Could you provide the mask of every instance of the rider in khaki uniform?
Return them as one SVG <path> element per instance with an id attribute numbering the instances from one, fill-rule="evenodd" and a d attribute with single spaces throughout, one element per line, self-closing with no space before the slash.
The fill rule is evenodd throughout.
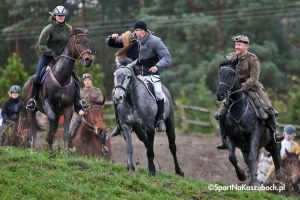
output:
<path id="1" fill-rule="evenodd" d="M 235 52 L 229 53 L 226 57 L 227 60 L 232 60 L 237 57 L 238 59 L 238 63 L 236 66 L 237 71 L 240 77 L 242 84 L 243 90 L 248 93 L 252 92 L 257 94 L 258 98 L 263 100 L 263 107 L 267 114 L 266 118 L 265 116 L 267 126 L 268 126 L 270 134 L 274 135 L 275 141 L 280 141 L 284 138 L 283 134 L 276 131 L 276 119 L 273 107 L 270 100 L 266 94 L 263 90 L 263 85 L 259 81 L 260 70 L 261 66 L 260 65 L 260 61 L 255 54 L 248 51 L 249 45 L 249 37 L 243 35 L 233 37 L 235 44 Z M 227 110 L 226 105 L 222 104 L 219 110 L 216 115 L 216 118 L 220 120 L 225 116 Z M 217 147 L 219 149 L 226 149 L 225 140 L 225 136 L 221 131 L 221 139 Z"/>
<path id="2" fill-rule="evenodd" d="M 93 78 L 91 74 L 86 73 L 85 75 L 84 73 L 82 78 L 85 86 L 85 87 L 80 90 L 80 95 L 88 104 L 93 105 L 99 105 L 103 103 L 104 99 L 104 97 L 101 91 L 97 88 L 93 86 L 92 82 Z M 80 110 L 78 114 L 80 115 L 75 115 L 72 120 L 72 124 L 70 126 L 69 133 L 71 137 L 74 137 L 78 128 L 79 128 L 81 121 L 81 116 L 85 115 L 83 110 Z"/>

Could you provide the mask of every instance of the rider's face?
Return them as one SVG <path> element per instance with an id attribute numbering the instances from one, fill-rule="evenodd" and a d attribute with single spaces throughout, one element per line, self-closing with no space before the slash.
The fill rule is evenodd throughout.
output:
<path id="1" fill-rule="evenodd" d="M 138 28 L 136 29 L 134 30 L 136 31 L 134 31 L 138 39 L 140 39 L 144 38 L 147 32 L 145 30 Z"/>
<path id="2" fill-rule="evenodd" d="M 249 46 L 250 45 L 239 42 L 235 42 L 235 48 L 236 54 L 240 55 L 244 54 L 247 50 Z"/>
<path id="3" fill-rule="evenodd" d="M 85 87 L 91 87 L 92 85 L 92 80 L 89 78 L 85 78 L 83 82 L 84 82 Z"/>
<path id="4" fill-rule="evenodd" d="M 15 99 L 16 98 L 18 98 L 19 94 L 17 93 L 13 93 L 15 92 L 11 93 L 11 97 Z"/>
<path id="5" fill-rule="evenodd" d="M 56 15 L 55 18 L 56 21 L 60 23 L 63 23 L 65 20 L 65 16 L 63 15 Z"/>

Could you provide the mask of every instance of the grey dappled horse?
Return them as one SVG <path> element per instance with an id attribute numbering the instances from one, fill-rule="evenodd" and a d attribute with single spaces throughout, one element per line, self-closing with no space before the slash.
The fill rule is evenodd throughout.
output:
<path id="1" fill-rule="evenodd" d="M 238 166 L 235 152 L 236 146 L 240 149 L 243 155 L 244 160 L 249 169 L 250 175 L 250 185 L 256 185 L 259 183 L 257 179 L 257 159 L 260 148 L 265 147 L 266 150 L 270 152 L 274 162 L 277 177 L 280 173 L 281 160 L 280 155 L 280 143 L 277 144 L 270 135 L 264 121 L 258 118 L 254 109 L 251 105 L 247 97 L 244 93 L 238 73 L 236 70 L 236 64 L 238 63 L 238 59 L 231 61 L 226 60 L 220 64 L 219 71 L 219 85 L 217 91 L 217 97 L 219 101 L 226 99 L 229 101 L 228 110 L 225 116 L 220 121 L 220 128 L 226 136 L 226 142 L 229 149 L 229 159 L 235 168 L 238 178 L 242 181 L 246 180 L 246 176 L 243 170 Z"/>
<path id="2" fill-rule="evenodd" d="M 121 128 L 126 143 L 127 165 L 129 172 L 133 172 L 135 170 L 133 162 L 133 149 L 131 132 L 134 131 L 139 139 L 143 142 L 147 150 L 148 166 L 150 176 L 151 175 L 155 175 L 156 171 L 154 163 L 154 155 L 153 146 L 155 134 L 155 123 L 157 111 L 157 106 L 155 98 L 148 91 L 144 82 L 136 77 L 132 67 L 136 64 L 136 61 L 123 66 L 116 58 L 117 69 L 114 73 L 114 82 L 115 92 L 113 96 L 113 100 L 117 104 L 116 109 L 118 115 L 117 120 Z M 169 91 L 163 85 L 163 91 L 166 97 L 164 116 L 165 116 L 166 132 L 169 143 L 169 148 L 172 154 L 174 161 L 176 174 L 184 176 L 184 174 L 180 168 L 177 160 L 176 151 L 174 123 L 174 116 L 172 103 Z"/>
<path id="3" fill-rule="evenodd" d="M 37 110 L 47 115 L 50 125 L 47 137 L 46 139 L 51 150 L 54 142 L 54 135 L 57 130 L 60 115 L 64 115 L 64 146 L 67 147 L 69 142 L 68 131 L 70 122 L 73 112 L 73 104 L 75 96 L 75 81 L 72 77 L 75 61 L 79 59 L 82 65 L 86 67 L 91 66 L 92 58 L 90 47 L 90 41 L 86 33 L 82 30 L 73 28 L 68 42 L 63 51 L 49 73 L 47 75 L 41 87 L 37 102 L 37 107 L 34 111 L 28 110 L 27 112 L 28 122 L 31 127 L 32 133 L 34 137 L 33 148 L 35 145 L 35 141 L 38 125 L 35 117 Z M 24 84 L 23 93 L 25 96 L 25 102 L 29 101 L 32 88 L 33 76 Z"/>

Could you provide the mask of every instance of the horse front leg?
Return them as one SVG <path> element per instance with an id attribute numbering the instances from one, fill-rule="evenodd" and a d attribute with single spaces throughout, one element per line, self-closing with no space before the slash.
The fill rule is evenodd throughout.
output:
<path id="1" fill-rule="evenodd" d="M 136 170 L 135 169 L 133 162 L 133 148 L 132 141 L 131 128 L 129 126 L 125 125 L 121 125 L 121 126 L 123 133 L 124 138 L 126 143 L 126 147 L 127 163 L 127 168 L 130 173 L 132 173 Z"/>
<path id="2" fill-rule="evenodd" d="M 47 143 L 48 141 L 48 146 L 49 150 L 52 150 L 53 145 L 54 141 L 54 135 L 57 129 L 58 125 L 58 116 L 56 116 L 54 112 L 47 99 L 45 99 L 43 107 L 45 112 L 48 118 L 49 122 L 49 128 L 48 133 L 46 139 Z"/>
<path id="3" fill-rule="evenodd" d="M 71 139 L 69 135 L 69 130 L 70 122 L 72 118 L 73 111 L 73 107 L 69 106 L 69 107 L 65 109 L 64 114 L 64 138 L 63 136 L 64 142 L 64 149 L 66 149 L 70 147 L 70 141 Z"/>
<path id="4" fill-rule="evenodd" d="M 256 129 L 258 131 L 255 131 L 252 133 L 249 156 L 248 163 L 250 175 L 250 180 L 249 185 L 259 185 L 259 181 L 257 179 L 257 161 L 259 149 L 259 140 L 260 136 L 258 130 Z"/>
<path id="5" fill-rule="evenodd" d="M 269 145 L 271 146 L 268 148 L 271 155 L 272 156 L 275 168 L 275 173 L 276 179 L 279 179 L 281 175 L 281 168 L 282 160 L 280 155 L 281 143 L 277 143 L 272 139 L 271 143 Z"/>
<path id="6" fill-rule="evenodd" d="M 36 115 L 36 111 L 33 111 L 30 110 L 26 111 L 26 125 L 27 127 L 30 131 L 31 138 L 29 140 L 29 144 L 31 148 L 35 148 L 35 144 L 37 135 L 37 126 Z"/>
<path id="7" fill-rule="evenodd" d="M 229 151 L 229 159 L 233 166 L 234 166 L 237 176 L 240 181 L 242 181 L 246 180 L 247 177 L 246 176 L 244 171 L 239 167 L 237 163 L 237 159 L 235 153 L 235 151 L 236 147 L 234 143 L 233 145 L 233 141 L 232 143 L 230 139 L 227 135 L 226 140 Z"/>

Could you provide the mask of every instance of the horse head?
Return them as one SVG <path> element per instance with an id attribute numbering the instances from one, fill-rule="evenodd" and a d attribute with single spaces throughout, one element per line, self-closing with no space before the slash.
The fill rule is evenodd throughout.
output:
<path id="1" fill-rule="evenodd" d="M 98 135 L 98 134 L 102 134 L 103 131 L 105 131 L 105 124 L 103 118 L 103 113 L 102 104 L 100 105 L 91 105 L 87 110 L 83 117 L 83 124 L 87 126 L 86 128 L 90 130 L 92 132 Z"/>
<path id="2" fill-rule="evenodd" d="M 291 153 L 286 150 L 286 156 L 282 163 L 282 167 L 285 172 L 287 172 L 287 175 L 292 179 L 293 183 L 297 186 L 299 191 L 300 191 L 300 164 L 299 155 L 295 154 L 296 153 Z"/>
<path id="3" fill-rule="evenodd" d="M 71 35 L 68 43 L 68 47 L 71 51 L 71 54 L 74 59 L 79 59 L 82 66 L 88 67 L 91 65 L 93 58 L 92 59 L 92 54 L 90 48 L 90 40 L 88 37 L 87 32 L 81 29 L 77 28 L 73 28 L 71 32 Z"/>
<path id="4" fill-rule="evenodd" d="M 120 63 L 119 59 L 117 58 L 116 60 L 117 68 L 114 73 L 114 88 L 115 90 L 113 96 L 113 101 L 117 104 L 119 104 L 123 102 L 125 96 L 130 90 L 129 86 L 132 79 L 135 75 L 132 67 L 137 63 L 137 60 L 134 61 L 125 65 L 125 64 Z"/>
<path id="5" fill-rule="evenodd" d="M 240 89 L 238 88 L 236 88 L 240 82 L 238 73 L 236 70 L 236 66 L 238 62 L 238 58 L 236 57 L 235 59 L 231 60 L 225 60 L 220 63 L 219 68 L 219 80 L 217 92 L 217 99 L 220 101 L 224 100 L 224 99 L 229 97 L 231 92 L 232 92 L 236 89 Z"/>

